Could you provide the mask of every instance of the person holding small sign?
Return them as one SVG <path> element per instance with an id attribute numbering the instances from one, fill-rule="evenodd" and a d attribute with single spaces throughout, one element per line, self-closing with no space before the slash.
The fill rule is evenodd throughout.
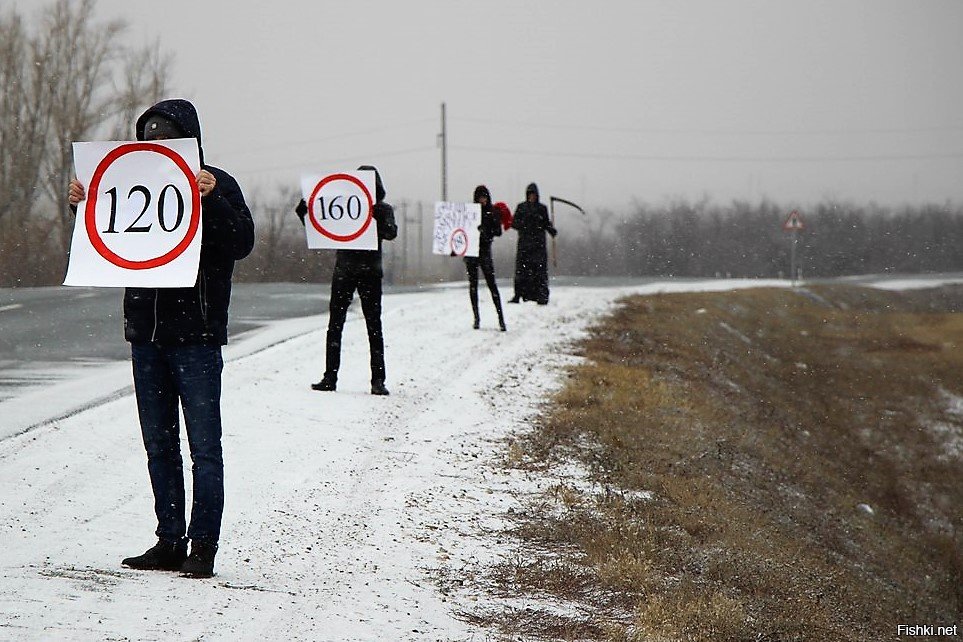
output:
<path id="1" fill-rule="evenodd" d="M 541 305 L 547 305 L 549 298 L 548 272 L 547 268 L 548 260 L 545 232 L 555 237 L 557 232 L 550 219 L 546 206 L 539 201 L 539 192 L 535 183 L 531 183 L 526 190 L 526 201 L 517 205 L 511 225 L 518 233 L 514 285 L 514 295 L 509 303 L 517 303 L 521 300 L 534 301 Z"/>
<path id="2" fill-rule="evenodd" d="M 321 380 L 311 385 L 312 389 L 318 391 L 335 391 L 340 367 L 341 339 L 348 309 L 353 300 L 354 292 L 358 292 L 366 324 L 370 353 L 371 381 L 371 395 L 387 395 L 383 332 L 381 318 L 383 269 L 382 262 L 382 241 L 395 239 L 398 233 L 392 206 L 384 201 L 386 192 L 380 175 L 375 167 L 363 164 L 357 170 L 375 172 L 375 202 L 371 211 L 377 227 L 377 250 L 337 249 L 329 305 L 329 317 L 326 341 L 326 368 Z M 303 198 L 294 209 L 303 225 L 308 212 L 308 205 Z"/>
<path id="3" fill-rule="evenodd" d="M 135 569 L 177 571 L 188 577 L 212 577 L 219 543 L 224 500 L 221 408 L 222 345 L 227 343 L 228 312 L 234 263 L 251 253 L 254 243 L 254 222 L 236 180 L 223 170 L 204 164 L 199 118 L 192 103 L 178 99 L 159 102 L 142 114 L 135 124 L 137 141 L 196 138 L 202 168 L 196 176 L 202 211 L 202 237 L 198 273 L 193 287 L 126 287 L 124 299 L 125 337 L 131 344 L 134 387 L 157 520 L 157 544 L 142 554 L 124 559 L 121 564 Z M 183 412 L 192 461 L 193 493 L 189 526 L 185 519 L 185 484 L 180 448 L 178 404 Z M 69 185 L 69 201 L 74 208 L 87 198 L 86 188 L 75 178 Z M 116 234 L 140 231 L 125 224 L 109 231 Z M 148 224 L 164 226 L 162 219 Z"/>
<path id="4" fill-rule="evenodd" d="M 478 298 L 478 269 L 481 269 L 497 312 L 499 328 L 503 333 L 507 329 L 505 324 L 500 296 L 495 278 L 494 267 L 492 256 L 492 244 L 495 236 L 500 236 L 502 232 L 500 220 L 494 211 L 489 190 L 485 185 L 478 185 L 474 191 L 473 202 L 480 204 L 482 213 L 481 218 L 478 257 L 464 257 L 469 281 L 469 290 L 470 300 L 474 317 L 473 328 L 479 330 L 480 320 Z"/>

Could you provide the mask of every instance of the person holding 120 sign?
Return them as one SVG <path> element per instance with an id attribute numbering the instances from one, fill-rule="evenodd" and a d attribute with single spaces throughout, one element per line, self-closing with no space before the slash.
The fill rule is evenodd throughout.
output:
<path id="1" fill-rule="evenodd" d="M 202 211 L 202 239 L 198 273 L 194 287 L 160 288 L 127 287 L 124 298 L 125 337 L 131 344 L 134 385 L 157 522 L 157 544 L 141 555 L 124 559 L 122 564 L 135 569 L 177 571 L 189 577 L 213 576 L 224 502 L 221 413 L 220 408 L 222 361 L 221 346 L 227 343 L 228 312 L 234 263 L 251 253 L 254 243 L 254 222 L 238 184 L 226 171 L 204 164 L 199 120 L 194 106 L 186 100 L 166 100 L 148 109 L 136 122 L 136 136 L 139 141 L 196 138 L 202 167 L 196 177 Z M 165 221 L 164 198 L 180 199 L 178 190 L 165 188 L 153 196 L 147 188 L 137 184 L 129 192 L 146 202 L 153 197 L 159 203 L 156 212 L 145 207 L 136 221 L 115 221 L 113 211 L 105 234 L 135 234 L 156 224 L 166 232 L 180 225 L 180 216 Z M 186 521 L 185 487 L 180 447 L 178 404 L 183 411 L 192 462 L 193 492 L 189 526 Z M 86 187 L 74 178 L 69 185 L 69 200 L 73 208 L 86 199 Z"/>
<path id="2" fill-rule="evenodd" d="M 383 240 L 393 240 L 398 234 L 392 206 L 384 201 L 386 193 L 380 174 L 372 165 L 362 165 L 357 170 L 375 172 L 375 201 L 371 213 L 377 227 L 377 248 L 372 250 L 354 249 L 338 249 L 331 288 L 326 346 L 326 368 L 321 380 L 310 386 L 315 391 L 336 391 L 340 365 L 341 340 L 348 309 L 353 299 L 354 291 L 358 292 L 366 325 L 370 349 L 371 395 L 387 395 L 384 344 L 381 317 L 382 282 L 383 274 L 381 245 Z M 353 197 L 346 200 L 343 206 L 339 203 L 317 203 L 321 217 L 361 219 L 364 213 L 360 207 L 352 206 Z M 303 225 L 308 212 L 307 203 L 302 198 L 295 208 L 295 212 Z"/>

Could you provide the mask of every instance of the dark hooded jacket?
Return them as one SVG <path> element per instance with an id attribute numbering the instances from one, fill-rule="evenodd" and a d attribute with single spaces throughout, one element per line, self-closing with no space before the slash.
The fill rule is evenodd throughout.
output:
<path id="1" fill-rule="evenodd" d="M 491 245 L 495 236 L 500 236 L 502 232 L 499 217 L 494 211 L 491 196 L 488 188 L 484 185 L 480 185 L 475 188 L 472 202 L 479 203 L 482 196 L 486 197 L 488 202 L 481 207 L 482 211 L 481 216 L 479 244 L 480 254 L 485 253 L 490 253 L 491 249 Z"/>
<path id="2" fill-rule="evenodd" d="M 546 206 L 538 200 L 539 195 L 537 185 L 533 183 L 526 188 L 526 196 L 531 193 L 535 194 L 536 200 L 533 204 L 527 200 L 517 205 L 511 227 L 518 231 L 515 272 L 515 293 L 523 299 L 548 302 L 547 251 L 545 233 L 555 235 L 556 231 L 551 222 Z"/>
<path id="3" fill-rule="evenodd" d="M 189 101 L 177 99 L 159 102 L 141 115 L 136 124 L 136 140 L 144 140 L 144 126 L 151 115 L 161 115 L 175 123 L 186 137 L 195 138 L 198 142 L 201 167 L 214 175 L 216 182 L 214 190 L 202 199 L 202 242 L 197 280 L 192 288 L 126 288 L 124 300 L 125 336 L 129 342 L 154 342 L 166 346 L 197 344 L 223 345 L 227 343 L 228 311 L 234 262 L 248 255 L 254 246 L 254 223 L 239 186 L 233 177 L 221 169 L 205 164 L 198 116 L 194 106 Z"/>
<path id="4" fill-rule="evenodd" d="M 378 246 L 377 251 L 365 250 L 341 249 L 336 251 L 335 272 L 347 275 L 383 277 L 382 250 L 382 240 L 393 240 L 397 235 L 397 228 L 392 206 L 384 201 L 386 193 L 380 174 L 374 166 L 364 165 L 357 169 L 375 171 L 376 187 L 376 200 L 372 214 L 377 224 Z"/>

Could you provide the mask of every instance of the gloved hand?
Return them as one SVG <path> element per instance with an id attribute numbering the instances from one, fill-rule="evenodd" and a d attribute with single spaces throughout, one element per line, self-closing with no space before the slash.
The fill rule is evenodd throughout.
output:
<path id="1" fill-rule="evenodd" d="M 304 219 L 308 211 L 305 199 L 301 199 L 297 206 L 295 208 L 295 212 L 303 225 L 304 223 Z"/>
<path id="2" fill-rule="evenodd" d="M 548 232 L 553 238 L 557 236 L 558 232 L 557 229 L 552 226 L 548 226 L 550 227 L 546 228 Z"/>

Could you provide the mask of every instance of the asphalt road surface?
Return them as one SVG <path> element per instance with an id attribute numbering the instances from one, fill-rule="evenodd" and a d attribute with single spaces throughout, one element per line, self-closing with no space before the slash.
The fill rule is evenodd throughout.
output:
<path id="1" fill-rule="evenodd" d="M 41 288 L 0 288 L 0 401 L 14 395 L 19 388 L 41 382 L 48 377 L 47 372 L 62 371 L 64 365 L 79 366 L 129 359 L 129 346 L 123 337 L 122 289 L 45 287 Z M 328 284 L 234 284 L 230 313 L 230 337 L 235 338 L 267 321 L 319 314 L 327 310 Z"/>
<path id="2" fill-rule="evenodd" d="M 123 337 L 122 288 L 99 288 L 46 287 L 42 288 L 0 288 L 0 402 L 15 396 L 21 388 L 52 382 L 86 366 L 129 359 L 129 346 Z M 252 329 L 270 321 L 326 313 L 329 284 L 233 284 L 229 332 L 233 341 Z M 552 277 L 551 284 L 589 287 L 640 284 L 663 279 L 612 277 Z M 441 287 L 466 287 L 465 283 L 457 283 L 417 286 L 386 286 L 385 293 L 400 292 Z M 878 280 L 880 276 L 869 275 L 820 280 L 824 282 L 861 283 Z M 502 279 L 499 285 L 504 301 L 511 296 L 511 279 Z M 927 280 L 941 275 L 913 275 L 902 278 Z M 941 276 L 962 279 L 963 273 Z M 889 274 L 889 279 L 901 277 Z"/>

